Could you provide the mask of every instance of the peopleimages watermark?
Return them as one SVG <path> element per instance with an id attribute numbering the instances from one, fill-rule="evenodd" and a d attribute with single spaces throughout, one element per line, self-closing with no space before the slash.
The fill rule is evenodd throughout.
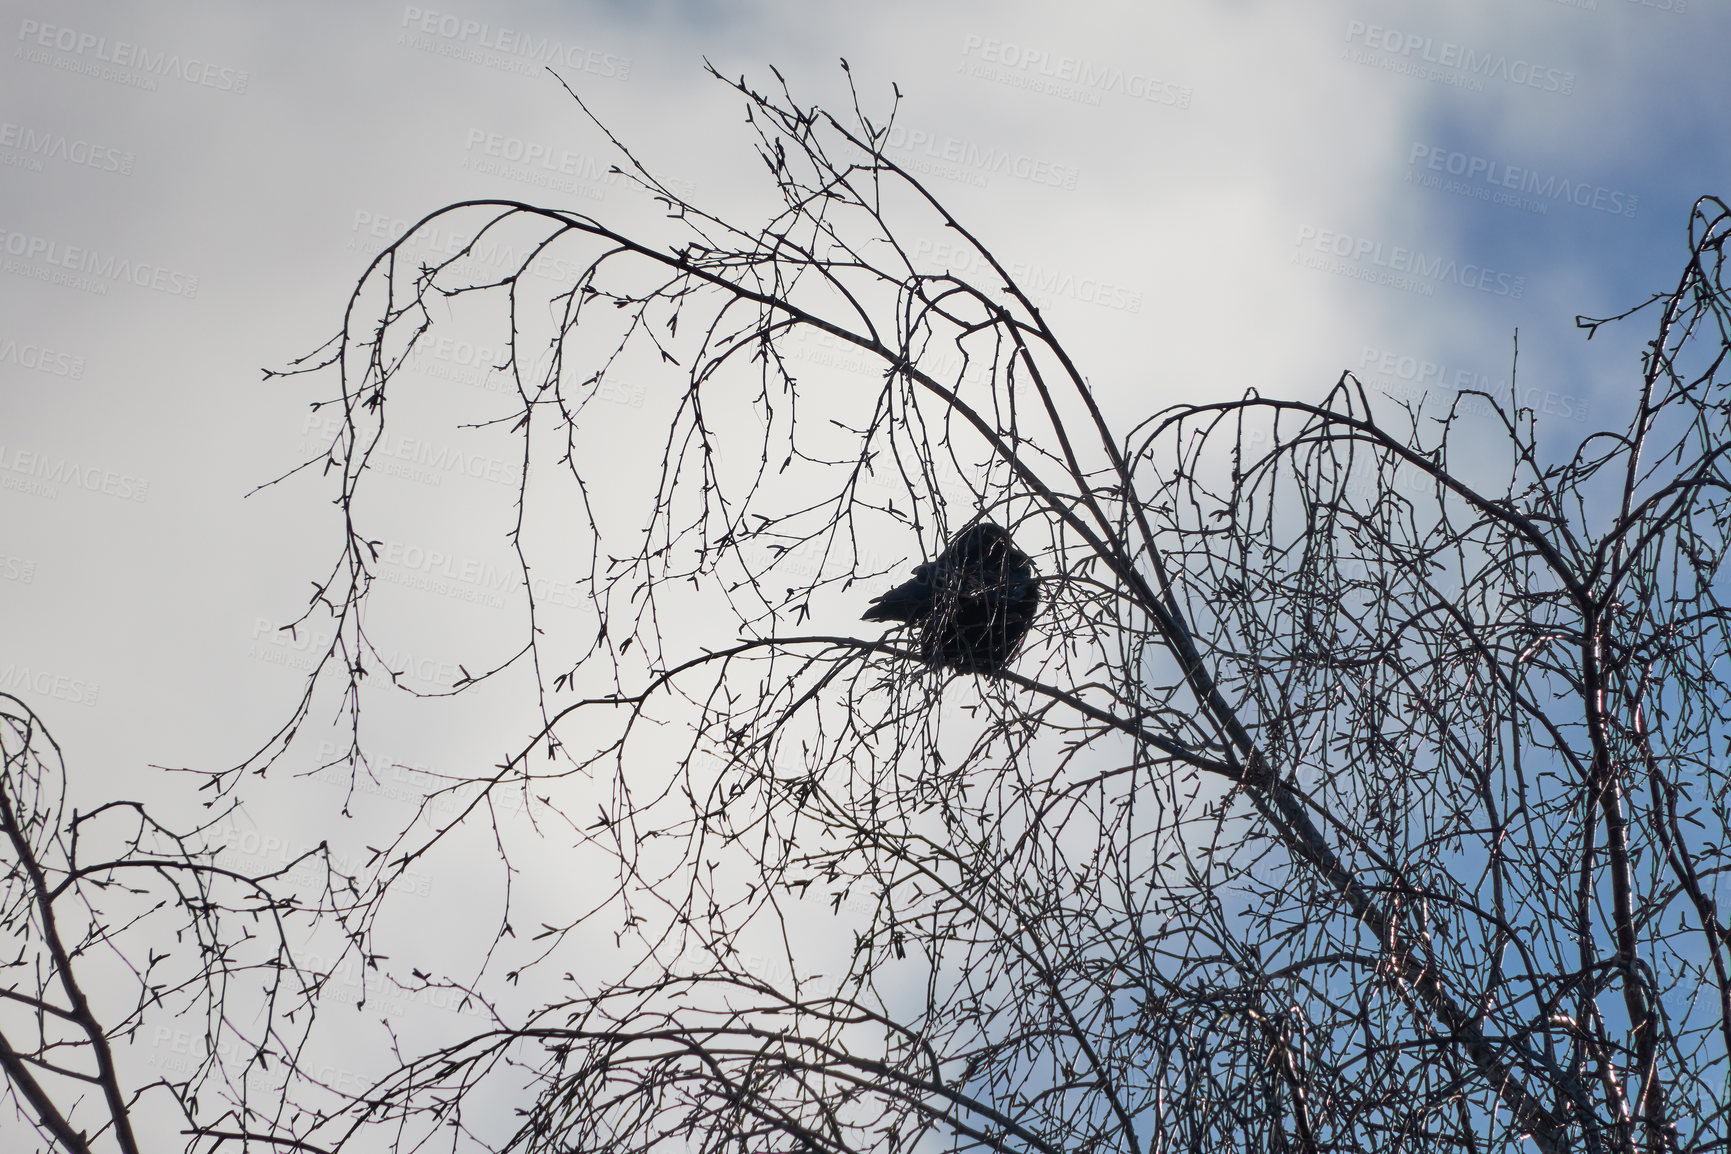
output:
<path id="1" fill-rule="evenodd" d="M 404 367 L 422 376 L 445 380 L 467 387 L 489 392 L 507 393 L 517 390 L 512 375 L 502 367 L 510 355 L 509 350 L 451 337 L 441 337 L 436 339 L 423 339 L 417 343 Z"/>
<path id="2" fill-rule="evenodd" d="M 1347 46 L 1341 51 L 1343 59 L 1409 76 L 1482 92 L 1487 79 L 1564 95 L 1573 95 L 1576 77 L 1574 72 L 1542 65 L 1495 51 L 1482 51 L 1462 44 L 1350 19 L 1346 31 Z"/>
<path id="3" fill-rule="evenodd" d="M 378 580 L 496 609 L 505 608 L 502 592 L 512 583 L 513 575 L 487 562 L 474 558 L 460 557 L 446 551 L 393 541 L 384 543 L 376 556 L 381 566 L 373 572 Z"/>
<path id="4" fill-rule="evenodd" d="M 374 254 L 407 236 L 416 222 L 405 218 L 365 209 L 357 209 L 351 222 L 351 235 L 345 246 Z M 466 231 L 441 226 L 437 220 L 422 223 L 409 238 L 412 244 L 420 246 L 437 255 L 454 256 L 475 236 L 472 230 Z"/>
<path id="5" fill-rule="evenodd" d="M 402 13 L 398 43 L 418 50 L 523 75 L 545 75 L 545 69 L 575 70 L 604 79 L 629 80 L 632 59 L 557 39 L 407 4 Z"/>
<path id="6" fill-rule="evenodd" d="M 0 488 L 56 499 L 61 485 L 97 493 L 123 500 L 142 502 L 148 498 L 149 484 L 147 480 L 94 465 L 82 464 L 73 459 L 17 448 L 0 442 Z"/>
<path id="7" fill-rule="evenodd" d="M 941 137 L 928 130 L 898 125 L 892 127 L 884 143 L 885 149 L 913 154 L 912 160 L 903 166 L 919 175 L 933 175 L 985 188 L 993 174 L 1074 191 L 1079 177 L 1079 168 L 1007 149 L 985 146 L 957 137 Z"/>
<path id="8" fill-rule="evenodd" d="M 1433 295 L 1436 283 L 1447 283 L 1471 290 L 1518 300 L 1523 296 L 1527 278 L 1471 262 L 1460 262 L 1451 257 L 1428 255 L 1419 250 L 1307 225 L 1300 227 L 1292 263 L 1426 296 Z"/>
<path id="9" fill-rule="evenodd" d="M 108 283 L 124 283 L 188 299 L 197 298 L 199 277 L 170 268 L 34 234 L 0 227 L 0 271 L 75 288 L 96 295 L 107 295 Z"/>
<path id="10" fill-rule="evenodd" d="M 314 780 L 328 788 L 338 789 L 404 806 L 413 806 L 426 812 L 449 816 L 460 813 L 470 803 L 463 791 L 451 787 L 468 784 L 435 770 L 430 764 L 369 755 L 365 766 L 348 775 L 326 772 L 316 775 Z M 513 783 L 489 790 L 489 803 L 496 809 L 510 813 L 522 812 L 526 807 L 521 789 Z M 328 764 L 343 757 L 344 752 L 335 742 L 322 741 L 317 744 L 320 761 Z"/>
<path id="11" fill-rule="evenodd" d="M 1140 312 L 1143 296 L 1142 291 L 1129 289 L 1098 278 L 1076 275 L 1062 269 L 1054 269 L 1030 262 L 1012 262 L 1009 267 L 1010 276 L 1039 304 L 1063 299 L 1134 314 Z"/>
<path id="12" fill-rule="evenodd" d="M 15 582 L 21 584 L 32 584 L 35 580 L 38 567 L 37 562 L 28 558 L 0 553 L 0 580 Z"/>
<path id="13" fill-rule="evenodd" d="M 59 350 L 25 339 L 0 334 L 0 365 L 11 365 L 52 376 L 81 380 L 84 375 L 86 364 L 84 357 Z"/>
<path id="14" fill-rule="evenodd" d="M 263 618 L 255 618 L 247 650 L 247 656 L 262 663 L 279 666 L 296 673 L 309 674 L 329 660 L 340 662 L 340 658 L 332 655 L 332 635 L 326 631 L 309 628 L 288 629 Z M 464 676 L 457 661 L 419 656 L 409 651 L 381 649 L 372 653 L 378 665 L 389 672 L 396 682 L 413 682 L 436 690 L 447 690 Z"/>
<path id="15" fill-rule="evenodd" d="M 1068 269 L 1051 267 L 1035 262 L 1019 261 L 1008 264 L 1007 271 L 1011 278 L 1039 304 L 1064 299 L 1130 313 L 1139 313 L 1144 299 L 1144 291 L 1128 288 L 1100 278 L 1077 274 Z M 996 273 L 976 246 L 965 241 L 921 238 L 913 241 L 909 253 L 916 262 L 935 264 L 960 277 L 995 277 Z"/>
<path id="16" fill-rule="evenodd" d="M 214 1035 L 204 1030 L 175 1029 L 162 1024 L 152 1031 L 150 1043 L 151 1052 L 145 1064 L 173 1077 L 186 1077 L 204 1069 L 213 1051 L 226 1068 L 244 1068 L 248 1062 L 270 1052 L 262 1045 L 246 1040 L 233 1031 L 224 1030 Z M 314 1064 L 306 1062 L 300 1070 L 328 1090 L 359 1097 L 374 1084 L 373 1078 L 330 1063 Z M 304 970 L 310 969 L 305 951 L 296 955 Z M 375 978 L 374 987 L 382 984 Z"/>
<path id="17" fill-rule="evenodd" d="M 332 870 L 351 876 L 364 876 L 368 871 L 379 872 L 376 855 L 327 851 L 324 845 L 272 834 L 249 824 L 244 829 L 236 818 L 231 817 L 216 832 L 223 840 L 212 855 L 214 862 L 221 867 L 243 873 L 272 872 L 292 865 L 285 876 L 292 882 L 317 886 L 325 883 L 324 862 L 327 856 Z M 410 869 L 402 871 L 392 889 L 419 897 L 430 897 L 433 878 L 425 872 Z"/>
<path id="18" fill-rule="evenodd" d="M 876 354 L 865 351 L 855 344 L 813 327 L 801 325 L 795 328 L 776 343 L 785 353 L 802 364 L 881 379 L 888 363 Z M 950 342 L 936 342 L 918 355 L 917 366 L 920 370 L 944 379 L 947 374 L 958 374 L 952 379 L 975 384 L 986 384 L 993 378 L 989 359 L 977 357 L 964 361 Z"/>
<path id="19" fill-rule="evenodd" d="M 522 463 L 470 452 L 424 439 L 398 435 L 387 435 L 380 438 L 369 459 L 371 464 L 385 472 L 435 486 L 440 485 L 446 476 L 459 476 L 514 488 L 519 483 Z"/>
<path id="20" fill-rule="evenodd" d="M 1534 167 L 1510 165 L 1501 161 L 1416 141 L 1410 149 L 1407 182 L 1546 215 L 1551 203 L 1561 203 L 1634 219 L 1640 199 L 1632 194 L 1555 174 L 1542 174 Z"/>
<path id="21" fill-rule="evenodd" d="M 486 175 L 496 175 L 518 182 L 597 200 L 604 199 L 607 188 L 618 183 L 622 176 L 613 165 L 593 156 L 545 143 L 471 127 L 467 133 L 462 168 Z"/>
<path id="22" fill-rule="evenodd" d="M 382 433 L 369 451 L 368 464 L 373 469 L 432 486 L 441 486 L 446 477 L 461 477 L 514 488 L 521 480 L 523 461 L 493 457 L 424 438 Z M 303 420 L 303 450 L 328 448 L 343 430 L 344 421 L 332 411 L 321 413 L 313 410 Z"/>
<path id="23" fill-rule="evenodd" d="M 20 44 L 14 55 L 22 59 L 148 91 L 158 90 L 158 79 L 177 79 L 191 85 L 237 94 L 245 94 L 250 76 L 245 70 L 219 65 L 167 50 L 161 50 L 68 27 L 23 18 L 17 37 Z"/>
<path id="24" fill-rule="evenodd" d="M 534 240 L 517 243 L 490 235 L 478 240 L 474 230 L 465 231 L 442 226 L 436 221 L 429 221 L 408 236 L 412 221 L 366 210 L 356 210 L 346 246 L 373 255 L 388 245 L 402 240 L 411 254 L 448 258 L 461 255 L 464 260 L 567 284 L 574 283 L 587 268 L 587 260 L 575 259 Z M 429 346 L 424 339 L 414 346 L 417 357 Z M 498 359 L 488 360 L 487 364 L 503 364 L 506 354 L 501 351 Z"/>
<path id="25" fill-rule="evenodd" d="M 56 160 L 70 165 L 123 175 L 132 175 L 136 158 L 134 153 L 113 146 L 71 136 L 66 133 L 19 124 L 9 120 L 0 121 L 0 165 L 39 172 L 44 170 L 43 160 Z"/>
<path id="26" fill-rule="evenodd" d="M 1363 377 L 1377 376 L 1384 392 L 1401 399 L 1416 401 L 1435 394 L 1483 393 L 1501 404 L 1528 409 L 1535 413 L 1583 422 L 1589 418 L 1590 402 L 1573 394 L 1517 384 L 1508 376 L 1495 377 L 1474 369 L 1450 365 L 1416 355 L 1367 345 L 1363 348 L 1358 372 Z M 1490 415 L 1491 407 L 1484 397 L 1469 395 L 1460 400 L 1459 411 L 1476 415 Z"/>
<path id="27" fill-rule="evenodd" d="M 16 694 L 28 692 L 43 697 L 92 708 L 98 704 L 100 684 L 83 678 L 10 661 L 0 669 L 0 691 Z"/>
<path id="28" fill-rule="evenodd" d="M 1088 59 L 1025 47 L 1008 41 L 971 34 L 964 38 L 962 53 L 964 60 L 958 70 L 969 76 L 1093 106 L 1101 105 L 1103 94 L 1112 94 L 1164 106 L 1188 109 L 1193 97 L 1193 89 L 1145 73 L 1095 62 Z"/>
<path id="29" fill-rule="evenodd" d="M 850 342 L 818 329 L 807 326 L 797 326 L 776 342 L 777 349 L 804 365 L 820 367 L 854 374 L 870 376 L 881 375 L 884 363 L 881 359 Z"/>

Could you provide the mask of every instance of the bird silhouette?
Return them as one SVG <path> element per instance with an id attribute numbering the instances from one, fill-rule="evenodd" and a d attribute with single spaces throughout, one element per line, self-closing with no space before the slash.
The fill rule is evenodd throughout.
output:
<path id="1" fill-rule="evenodd" d="M 902 622 L 919 628 L 919 650 L 926 663 L 963 672 L 986 673 L 1001 670 L 1018 649 L 1039 608 L 1038 577 L 1030 558 L 1015 546 L 1006 530 L 994 523 L 981 520 L 960 533 L 936 559 L 916 566 L 913 579 L 873 599 L 861 620 Z"/>

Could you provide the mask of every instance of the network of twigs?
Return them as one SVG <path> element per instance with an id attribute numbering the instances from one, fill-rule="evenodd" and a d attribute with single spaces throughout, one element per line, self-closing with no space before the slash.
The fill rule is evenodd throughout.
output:
<path id="1" fill-rule="evenodd" d="M 426 1051 L 346 1102 L 235 1127 L 315 1149 L 455 1131 L 497 1150 L 591 1150 L 1090 1150 L 1720 1150 L 1731 1121 L 1731 938 L 1718 902 L 1727 846 L 1725 557 L 1731 303 L 1721 276 L 1731 213 L 1711 197 L 1695 205 L 1683 277 L 1640 308 L 1657 330 L 1615 427 L 1560 450 L 1511 397 L 1471 394 L 1397 407 L 1346 374 L 1320 398 L 1185 404 L 1124 424 L 999 258 L 894 157 L 889 116 L 837 115 L 732 80 L 780 202 L 760 227 L 730 225 L 658 180 L 617 139 L 623 177 L 665 208 L 659 224 L 620 230 L 578 212 L 504 200 L 463 202 L 426 218 L 472 238 L 455 253 L 418 254 L 419 225 L 371 263 L 331 344 L 291 371 L 335 378 L 339 434 L 311 463 L 338 482 L 345 543 L 298 627 L 327 623 L 332 642 L 291 720 L 251 761 L 209 781 L 222 794 L 281 757 L 334 683 L 354 740 L 332 768 L 363 766 L 365 678 L 395 682 L 363 614 L 380 564 L 360 493 L 436 317 L 472 298 L 502 302 L 511 421 L 525 462 L 508 540 L 522 571 L 522 632 L 507 660 L 468 672 L 443 693 L 521 678 L 540 721 L 497 766 L 452 779 L 379 855 L 361 900 L 331 915 L 367 958 L 396 883 L 465 829 L 492 823 L 509 858 L 499 798 L 614 862 L 614 873 L 502 975 L 513 986 L 550 974 L 541 1008 Z M 982 676 L 930 669 L 902 635 L 863 636 L 854 622 L 868 597 L 981 514 L 1008 526 L 1042 572 L 1042 616 L 1010 669 Z M 624 533 L 612 521 L 609 390 L 657 368 L 644 418 L 662 439 L 640 518 Z M 579 642 L 555 645 L 533 580 L 549 533 L 581 539 Z M 598 924 L 636 950 L 624 971 L 557 987 Z M 474 1116 L 485 1086 L 506 1084 L 532 1104 L 507 1125 Z M 936 235 L 967 259 L 932 268 L 912 240 Z M 555 523 L 540 515 L 543 485 L 565 494 Z"/>

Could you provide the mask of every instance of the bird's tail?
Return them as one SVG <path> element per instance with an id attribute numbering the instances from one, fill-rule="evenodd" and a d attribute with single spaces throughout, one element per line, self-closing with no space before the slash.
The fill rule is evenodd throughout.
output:
<path id="1" fill-rule="evenodd" d="M 932 594 L 929 584 L 917 581 L 903 584 L 872 600 L 862 619 L 866 621 L 889 621 L 912 622 L 917 620 L 929 610 Z"/>

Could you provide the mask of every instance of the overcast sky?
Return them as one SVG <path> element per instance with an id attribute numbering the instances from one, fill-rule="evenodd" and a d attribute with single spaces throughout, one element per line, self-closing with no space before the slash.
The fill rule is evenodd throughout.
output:
<path id="1" fill-rule="evenodd" d="M 1313 396 L 1348 368 L 1402 398 L 1467 386 L 1507 390 L 1514 331 L 1520 330 L 1522 398 L 1573 438 L 1628 400 L 1644 327 L 1585 343 L 1572 318 L 1620 311 L 1675 282 L 1693 199 L 1731 191 L 1724 46 L 1731 43 L 1731 9 L 1708 0 L 1364 0 L 1093 3 L 470 3 L 7 3 L 8 58 L 0 88 L 0 683 L 45 716 L 67 752 L 77 797 L 172 797 L 185 783 L 149 767 L 231 765 L 264 740 L 294 702 L 300 671 L 273 628 L 296 614 L 339 540 L 327 489 L 308 483 L 242 499 L 311 446 L 305 383 L 261 380 L 335 331 L 349 288 L 384 238 L 446 201 L 498 194 L 625 219 L 639 208 L 604 173 L 614 157 L 542 66 L 548 63 L 644 158 L 701 203 L 749 205 L 764 186 L 736 97 L 702 73 L 702 60 L 763 86 L 775 64 L 804 103 L 844 100 L 843 56 L 868 101 L 903 93 L 897 151 L 1028 282 L 1115 413 L 1244 391 Z M 410 463 L 397 472 L 403 508 L 461 509 L 501 491 L 494 481 Z M 459 611 L 456 599 L 419 588 L 411 550 L 398 555 L 399 614 L 429 622 Z M 437 761 L 420 732 L 390 732 L 385 759 Z M 460 384 L 466 355 L 453 346 L 443 372 Z M 990 170 L 970 160 L 989 153 L 1015 159 Z M 293 845 L 310 830 L 267 833 Z M 496 757 L 488 734 L 470 752 Z"/>

